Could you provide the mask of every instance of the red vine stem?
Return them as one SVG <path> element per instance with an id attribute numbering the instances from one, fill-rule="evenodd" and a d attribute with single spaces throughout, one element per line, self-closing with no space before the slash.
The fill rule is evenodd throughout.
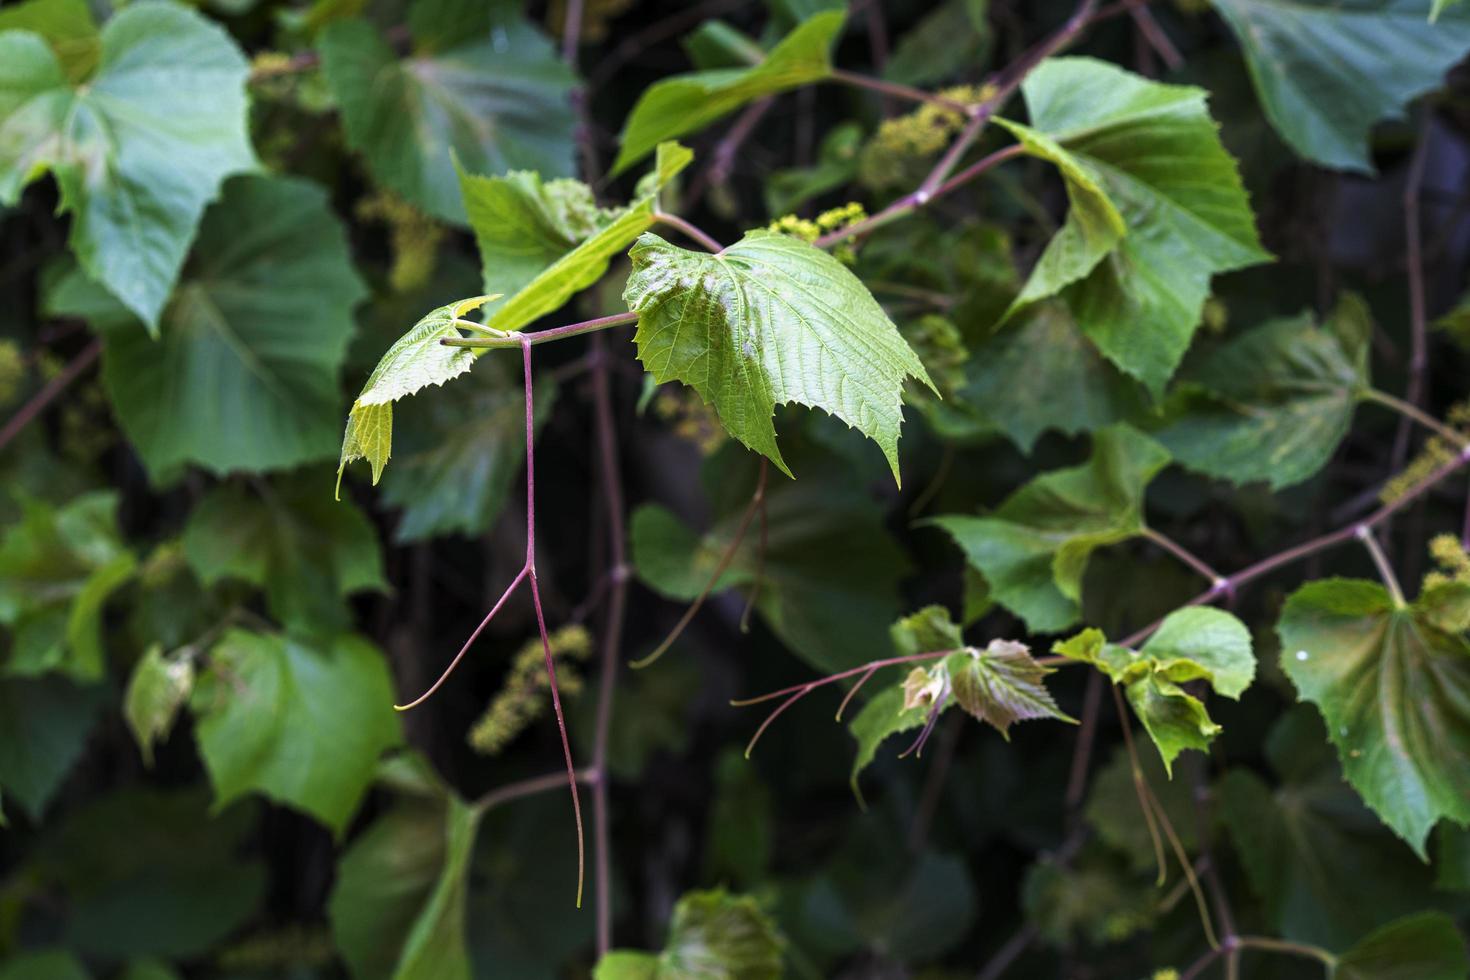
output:
<path id="1" fill-rule="evenodd" d="M 102 340 L 96 339 L 91 342 L 12 416 L 0 430 L 0 450 L 18 435 L 89 367 L 97 360 L 102 348 Z"/>
<path id="2" fill-rule="evenodd" d="M 724 250 L 724 246 L 701 229 L 690 222 L 678 216 L 660 210 L 654 216 L 655 221 L 675 229 L 697 242 L 708 251 L 718 254 Z"/>

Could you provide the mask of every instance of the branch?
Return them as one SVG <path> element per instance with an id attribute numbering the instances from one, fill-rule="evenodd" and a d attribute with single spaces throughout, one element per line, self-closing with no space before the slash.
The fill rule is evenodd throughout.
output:
<path id="1" fill-rule="evenodd" d="M 670 213 L 660 211 L 655 213 L 654 218 L 655 222 L 663 224 L 675 229 L 698 243 L 709 252 L 714 253 L 724 252 L 724 246 L 701 229 L 685 219 Z"/>
<path id="2" fill-rule="evenodd" d="M 463 338 L 446 338 L 439 340 L 442 346 L 478 349 L 505 349 L 529 345 L 534 346 L 632 323 L 637 320 L 637 313 L 629 312 L 606 316 L 546 330 L 531 332 L 513 332 L 501 337 Z"/>
<path id="3" fill-rule="evenodd" d="M 89 367 L 97 360 L 102 348 L 102 339 L 95 339 L 77 355 L 53 378 L 49 381 L 9 419 L 0 431 L 0 449 L 2 449 L 18 435 Z"/>

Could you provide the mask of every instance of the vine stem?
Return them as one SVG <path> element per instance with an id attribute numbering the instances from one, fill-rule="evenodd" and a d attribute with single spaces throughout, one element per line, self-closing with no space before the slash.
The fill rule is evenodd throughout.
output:
<path id="1" fill-rule="evenodd" d="M 715 253 L 724 252 L 724 246 L 697 226 L 679 216 L 662 211 L 657 211 L 654 216 L 655 221 L 675 229 L 698 243 L 708 251 Z"/>
<path id="2" fill-rule="evenodd" d="M 0 450 L 17 436 L 87 369 L 97 360 L 102 348 L 102 341 L 96 338 L 67 364 L 55 377 L 50 380 L 8 420 L 0 432 Z"/>
<path id="3" fill-rule="evenodd" d="M 1404 428 L 1414 421 L 1442 437 L 1457 447 L 1463 448 L 1470 445 L 1465 435 L 1421 409 L 1410 400 L 1400 399 L 1378 389 L 1368 388 L 1361 391 L 1361 397 L 1385 406 L 1401 414 Z M 1399 458 L 1392 468 L 1396 470 L 1401 468 L 1403 460 Z"/>
<path id="4" fill-rule="evenodd" d="M 972 104 L 963 102 L 917 88 L 841 69 L 833 69 L 828 76 L 830 80 L 908 101 L 932 104 L 958 113 L 968 118 L 974 116 L 980 109 L 980 103 Z"/>
<path id="5" fill-rule="evenodd" d="M 1221 575 L 1205 562 L 1173 539 L 1151 528 L 1145 528 L 1142 533 L 1145 538 L 1156 544 L 1188 566 L 1214 585 L 1225 581 L 1225 577 Z"/>
<path id="6" fill-rule="evenodd" d="M 1355 533 L 1368 551 L 1383 582 L 1393 599 L 1397 607 L 1402 608 L 1407 605 L 1402 590 L 1391 565 L 1373 533 L 1372 529 L 1366 526 L 1360 526 L 1355 529 Z"/>
<path id="7" fill-rule="evenodd" d="M 439 341 L 442 346 L 476 349 L 500 349 L 538 345 L 633 323 L 637 321 L 637 313 L 629 312 L 601 317 L 545 330 L 530 332 L 514 332 L 501 337 L 465 338 L 444 338 Z"/>

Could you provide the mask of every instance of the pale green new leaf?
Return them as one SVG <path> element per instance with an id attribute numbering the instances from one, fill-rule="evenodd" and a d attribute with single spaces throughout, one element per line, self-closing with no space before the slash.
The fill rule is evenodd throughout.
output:
<path id="1" fill-rule="evenodd" d="M 965 647 L 961 627 L 953 622 L 949 612 L 944 606 L 929 605 L 894 622 L 889 630 L 889 635 L 896 653 L 901 656 L 908 656 L 924 653 L 946 651 L 959 651 Z"/>
<path id="2" fill-rule="evenodd" d="M 1464 980 L 1470 973 L 1470 960 L 1467 956 L 1464 937 L 1451 916 L 1441 912 L 1424 912 L 1390 923 L 1364 938 L 1338 957 L 1330 972 L 1330 980 Z"/>
<path id="3" fill-rule="evenodd" d="M 578 181 L 561 180 L 543 184 L 539 174 L 520 172 L 497 178 L 460 174 L 463 197 L 482 260 L 485 289 L 510 297 L 490 313 L 486 326 L 505 331 L 514 331 L 563 306 L 573 295 L 602 279 L 610 262 L 653 225 L 659 191 L 691 162 L 692 152 L 675 142 L 659 144 L 655 168 L 640 184 L 636 197 L 626 208 L 602 209 L 595 206 L 590 188 Z"/>
<path id="4" fill-rule="evenodd" d="M 1145 486 L 1169 462 L 1169 455 L 1156 442 L 1126 426 L 1115 426 L 1096 433 L 1092 458 L 1084 465 L 1043 474 L 1010 495 L 990 517 L 956 515 L 933 518 L 933 523 L 947 531 L 965 553 L 968 562 L 985 575 L 995 600 L 1022 617 L 1033 632 L 1056 632 L 1074 623 L 1080 613 L 1081 581 L 1092 550 L 1134 537 L 1144 531 L 1142 508 Z"/>
<path id="5" fill-rule="evenodd" d="M 476 361 L 473 349 L 443 346 L 439 341 L 446 338 L 464 339 L 464 332 L 455 322 L 499 296 L 489 295 L 463 299 L 438 308 L 428 313 L 386 351 L 364 385 L 349 414 L 340 455 L 337 479 L 337 490 L 339 499 L 341 478 L 348 464 L 358 459 L 367 459 L 371 465 L 373 484 L 377 483 L 391 455 L 392 431 L 392 402 L 432 385 L 441 385 L 469 371 Z"/>
<path id="6" fill-rule="evenodd" d="M 785 941 L 774 923 L 753 897 L 732 895 L 722 890 L 686 893 L 676 904 L 665 947 L 657 955 L 615 950 L 600 960 L 593 974 L 595 980 L 775 980 L 782 975 Z"/>
<path id="7" fill-rule="evenodd" d="M 15 203 L 22 188 L 44 172 L 51 171 L 61 191 L 61 209 L 72 213 L 69 243 L 83 268 L 144 322 L 154 336 L 205 207 L 229 175 L 254 169 L 256 163 L 247 132 L 246 60 L 225 31 L 182 4 L 158 0 L 130 5 L 111 18 L 102 31 L 100 65 L 84 85 L 74 85 L 45 39 L 28 31 L 0 32 L 0 203 Z"/>
<path id="8" fill-rule="evenodd" d="M 871 698 L 849 723 L 849 730 L 858 744 L 850 774 L 850 784 L 859 801 L 863 799 L 859 783 L 859 776 L 876 758 L 878 748 L 890 737 L 904 732 L 918 730 L 924 726 L 931 710 L 929 706 L 918 704 L 905 708 L 905 693 L 901 683 L 893 683 Z"/>
<path id="9" fill-rule="evenodd" d="M 1202 473 L 1240 483 L 1265 481 L 1275 490 L 1304 481 L 1325 466 L 1349 430 L 1355 406 L 1369 386 L 1369 348 L 1372 326 L 1366 306 L 1358 298 L 1346 294 L 1323 326 L 1316 326 L 1310 314 L 1269 322 L 1226 344 L 1185 379 L 1190 383 L 1169 405 L 1169 421 L 1155 435 L 1183 465 Z"/>
<path id="10" fill-rule="evenodd" d="M 382 752 L 402 741 L 399 723 L 392 706 L 393 686 L 383 654 L 364 640 L 347 636 L 309 646 L 299 639 L 231 630 L 212 649 L 190 702 L 201 754 L 219 806 L 254 791 L 313 816 L 341 836 L 367 789 Z"/>
<path id="11" fill-rule="evenodd" d="M 1024 643 L 994 638 L 985 649 L 967 648 L 942 660 L 955 702 L 973 717 L 994 727 L 1008 740 L 1010 726 L 1018 721 L 1049 717 L 1068 722 L 1076 721 L 1060 710 L 1044 683 L 1045 677 L 1055 671 L 1038 663 Z"/>
<path id="12" fill-rule="evenodd" d="M 185 558 L 203 583 L 210 586 L 224 579 L 238 579 L 265 590 L 271 614 L 287 628 L 333 632 L 351 626 L 351 612 L 343 601 L 355 591 L 387 589 L 379 546 L 373 526 L 353 504 L 332 501 L 323 494 L 320 471 L 311 471 L 254 487 L 237 481 L 215 488 L 194 507 L 182 536 Z"/>
<path id="13" fill-rule="evenodd" d="M 790 236 L 757 230 L 717 255 L 684 250 L 645 233 L 630 252 L 634 267 L 623 297 L 639 318 L 635 339 L 640 360 L 658 383 L 681 380 L 712 405 L 726 429 L 747 447 L 770 458 L 784 472 L 791 475 L 778 447 L 772 418 L 776 404 L 797 403 L 827 411 L 877 442 L 898 479 L 897 445 L 902 423 L 902 390 L 906 378 L 916 378 L 933 388 L 924 367 L 868 290 L 845 266 L 821 250 Z"/>
<path id="14" fill-rule="evenodd" d="M 615 175 L 638 161 L 663 141 L 697 131 L 753 100 L 825 79 L 831 72 L 830 49 L 845 21 L 845 11 L 826 11 L 807 18 L 773 48 L 760 64 L 747 68 L 703 71 L 663 79 L 644 91 L 625 122 L 620 139 L 621 148 L 613 169 Z"/>
<path id="15" fill-rule="evenodd" d="M 1328 167 L 1372 173 L 1367 143 L 1371 127 L 1382 119 L 1401 116 L 1408 101 L 1441 85 L 1445 73 L 1470 50 L 1470 17 L 1465 10 L 1436 5 L 1437 23 L 1427 22 L 1424 0 L 1212 0 L 1241 43 L 1260 100 L 1273 127 L 1299 155 Z"/>
<path id="16" fill-rule="evenodd" d="M 1011 124 L 1027 151 L 1057 163 L 1065 176 L 1074 208 L 1056 243 L 1049 247 L 1022 294 L 1024 303 L 1061 291 L 1088 337 L 1123 370 L 1140 379 L 1157 396 L 1182 357 L 1200 320 L 1212 276 L 1267 261 L 1236 164 L 1222 145 L 1202 88 L 1158 84 L 1093 58 L 1050 58 L 1029 75 L 1022 88 L 1031 116 L 1029 129 Z M 1121 215 L 1126 231 L 1110 252 L 1105 247 L 1116 230 L 1104 200 Z"/>
<path id="17" fill-rule="evenodd" d="M 185 655 L 165 657 L 161 645 L 149 646 L 134 668 L 123 701 L 123 714 L 135 738 L 146 765 L 151 767 L 153 762 L 153 744 L 170 730 L 179 711 L 193 690 L 195 671 L 192 657 Z"/>
<path id="18" fill-rule="evenodd" d="M 543 33 L 521 16 L 497 24 L 487 4 L 460 37 L 447 37 L 446 25 L 431 20 L 437 5 L 419 3 L 409 15 L 414 50 L 402 59 L 373 27 L 360 19 L 329 23 L 317 41 L 327 82 L 340 107 L 349 145 L 363 153 L 376 179 L 439 218 L 462 223 L 465 219 L 454 162 L 475 173 L 497 173 L 520 168 L 556 177 L 572 173 L 575 120 L 570 94 L 577 81 Z"/>
<path id="19" fill-rule="evenodd" d="M 1159 751 L 1167 771 L 1172 774 L 1172 762 L 1184 749 L 1206 750 L 1221 728 L 1211 720 L 1202 702 L 1179 686 L 1195 679 L 1205 681 L 1216 693 L 1237 700 L 1254 679 L 1255 663 L 1249 630 L 1231 614 L 1208 607 L 1188 607 L 1171 613 L 1138 652 L 1107 641 L 1100 631 L 1091 628 L 1053 647 L 1057 654 L 1092 665 L 1123 688 L 1127 700 Z"/>
<path id="20" fill-rule="evenodd" d="M 98 681 L 105 675 L 106 661 L 102 630 L 103 609 L 110 595 L 133 577 L 138 561 L 123 541 L 116 520 L 118 496 L 110 491 L 85 494 L 59 507 L 25 496 L 20 497 L 21 519 L 0 538 L 0 620 L 11 632 L 10 657 L 3 667 L 8 674 L 35 675 L 58 669 L 81 681 Z"/>
<path id="21" fill-rule="evenodd" d="M 206 212 L 195 247 L 173 300 L 163 314 L 163 336 L 156 340 L 77 272 L 63 278 L 45 299 L 48 314 L 81 316 L 106 335 L 102 359 L 103 380 L 120 423 L 156 483 L 172 479 L 185 464 L 195 463 L 215 473 L 280 469 L 330 457 L 337 437 L 333 423 L 340 406 L 339 371 L 354 329 L 352 309 L 367 293 L 351 263 L 343 230 L 320 187 L 299 179 L 249 176 L 228 181 L 222 199 Z"/>
<path id="22" fill-rule="evenodd" d="M 1382 586 L 1363 580 L 1331 579 L 1306 584 L 1288 599 L 1277 627 L 1282 645 L 1282 666 L 1304 699 L 1318 705 L 1340 758 L 1346 778 L 1376 813 L 1424 858 L 1428 833 L 1441 817 L 1462 825 L 1470 824 L 1470 709 L 1470 644 L 1462 633 L 1442 630 L 1435 606 L 1449 598 L 1470 599 L 1470 586 L 1457 582 L 1425 594 L 1414 604 L 1400 607 Z"/>

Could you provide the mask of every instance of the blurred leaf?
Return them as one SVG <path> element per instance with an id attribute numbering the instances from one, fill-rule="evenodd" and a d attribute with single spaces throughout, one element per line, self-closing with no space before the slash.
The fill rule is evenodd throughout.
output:
<path id="1" fill-rule="evenodd" d="M 835 190 L 851 182 L 857 173 L 858 154 L 863 138 L 862 126 L 855 122 L 844 122 L 833 127 L 824 137 L 814 166 L 783 169 L 771 174 L 765 183 L 765 199 L 768 215 L 776 217 L 792 212 L 811 199 Z"/>
<path id="2" fill-rule="evenodd" d="M 42 36 L 48 43 L 63 67 L 68 81 L 75 83 L 83 81 L 95 71 L 102 51 L 102 43 L 98 25 L 86 0 L 24 0 L 0 10 L 0 31 L 30 31 Z"/>
<path id="3" fill-rule="evenodd" d="M 56 676 L 38 679 L 0 679 L 0 786 L 38 822 L 62 781 L 82 753 L 101 704 L 98 690 L 79 687 Z"/>
<path id="4" fill-rule="evenodd" d="M 1418 95 L 1440 87 L 1444 74 L 1470 50 L 1470 16 L 1458 9 L 1430 24 L 1421 0 L 1211 0 L 1243 47 L 1260 102 L 1275 129 L 1299 155 L 1328 167 L 1372 174 L 1367 143 L 1372 125 L 1385 118 L 1402 116 L 1408 102 Z"/>
<path id="5" fill-rule="evenodd" d="M 714 787 L 705 835 L 703 877 L 708 881 L 728 882 L 738 886 L 758 886 L 769 870 L 775 835 L 773 804 L 771 792 L 754 765 L 737 750 L 729 749 L 719 755 L 714 765 Z"/>
<path id="6" fill-rule="evenodd" d="M 399 722 L 392 709 L 393 687 L 383 656 L 366 641 L 344 636 L 317 649 L 281 636 L 231 630 L 213 648 L 191 701 L 200 749 L 220 806 L 253 790 L 305 812 L 341 835 L 368 787 L 382 752 L 401 741 Z"/>
<path id="7" fill-rule="evenodd" d="M 1282 649 L 1281 666 L 1305 700 L 1318 705 L 1348 780 L 1373 810 L 1425 860 L 1427 835 L 1441 817 L 1463 825 L 1470 823 L 1470 770 L 1463 762 L 1470 750 L 1470 645 L 1462 634 L 1447 632 L 1436 623 L 1434 604 L 1447 592 L 1462 602 L 1470 597 L 1470 584 L 1453 582 L 1439 590 L 1427 590 L 1413 605 L 1401 605 L 1379 584 L 1363 580 L 1331 579 L 1307 583 L 1288 598 L 1277 627 Z"/>
<path id="8" fill-rule="evenodd" d="M 979 71 L 987 63 L 992 43 L 991 33 L 984 19 L 976 20 L 968 8 L 972 0 L 949 0 L 925 16 L 898 40 L 891 57 L 883 67 L 883 77 L 894 82 L 916 86 L 924 86 L 963 73 Z"/>
<path id="9" fill-rule="evenodd" d="M 343 600 L 355 591 L 388 589 L 375 529 L 353 504 L 334 501 L 327 495 L 323 471 L 311 470 L 266 483 L 231 482 L 214 488 L 195 506 L 183 533 L 183 550 L 191 567 L 207 586 L 232 578 L 265 589 L 271 614 L 287 628 L 333 632 L 350 627 L 351 615 Z"/>
<path id="10" fill-rule="evenodd" d="M 1238 338 L 1212 354 L 1187 380 L 1193 382 L 1171 405 L 1169 422 L 1155 435 L 1182 464 L 1196 471 L 1241 483 L 1262 479 L 1274 490 L 1298 483 L 1317 473 L 1330 460 L 1349 429 L 1355 407 L 1369 383 L 1369 341 L 1373 326 L 1362 301 L 1347 293 L 1320 329 L 1309 314 L 1267 323 Z"/>
<path id="11" fill-rule="evenodd" d="M 1108 358 L 1158 396 L 1183 355 L 1200 321 L 1212 276 L 1271 260 L 1260 246 L 1249 202 L 1235 163 L 1221 143 L 1203 89 L 1154 83 L 1104 62 L 1086 58 L 1052 58 L 1040 65 L 1021 86 L 1032 118 L 1032 131 L 1009 124 L 1031 152 L 1057 163 L 1066 177 L 1073 205 L 1067 223 L 1040 260 L 1017 305 L 1051 295 L 1066 286 L 1064 296 L 1084 332 Z M 1119 213 L 1126 230 L 1108 221 Z"/>
<path id="12" fill-rule="evenodd" d="M 731 895 L 722 890 L 686 893 L 676 905 L 664 951 L 655 955 L 615 951 L 604 956 L 594 971 L 594 980 L 693 980 L 777 980 L 782 974 L 784 941 L 774 924 L 753 898 Z"/>
<path id="13" fill-rule="evenodd" d="M 1156 854 L 1148 823 L 1143 818 L 1139 796 L 1135 786 L 1131 760 L 1123 749 L 1115 749 L 1110 762 L 1093 776 L 1084 813 L 1097 832 L 1099 840 L 1126 857 L 1134 871 L 1141 872 L 1156 868 Z M 1143 752 L 1138 759 L 1142 775 L 1185 849 L 1192 854 L 1197 844 L 1198 817 L 1195 800 L 1196 781 L 1183 774 L 1177 779 L 1170 778 L 1157 755 Z M 1194 756 L 1180 762 L 1181 770 L 1194 761 Z"/>
<path id="14" fill-rule="evenodd" d="M 0 963 L 0 980 L 90 980 L 91 976 L 79 961 L 69 952 L 62 950 L 52 950 L 21 953 Z"/>
<path id="15" fill-rule="evenodd" d="M 1027 917 L 1049 944 L 1064 948 L 1082 938 L 1096 946 L 1120 942 L 1151 926 L 1157 916 L 1158 892 L 1153 880 L 1139 875 L 1137 869 L 1126 866 L 1117 857 L 1085 848 L 1071 866 L 1062 866 L 1047 856 L 1028 867 L 1021 889 L 1021 899 Z"/>
<path id="16" fill-rule="evenodd" d="M 32 676 L 58 670 L 82 682 L 101 680 L 107 668 L 102 629 L 104 607 L 111 594 L 133 577 L 138 561 L 125 545 L 117 526 L 118 494 L 100 491 L 81 495 L 59 507 L 24 495 L 18 498 L 22 511 L 21 523 L 11 526 L 0 540 L 0 619 L 12 632 L 12 651 L 4 672 L 14 675 Z"/>
<path id="17" fill-rule="evenodd" d="M 1331 971 L 1331 980 L 1464 980 L 1470 973 L 1470 959 L 1466 953 L 1464 937 L 1450 916 L 1436 912 L 1427 912 L 1401 919 L 1374 932 L 1340 955 Z"/>
<path id="18" fill-rule="evenodd" d="M 1087 464 L 1040 475 L 1008 497 L 989 517 L 955 516 L 936 517 L 930 522 L 949 532 L 974 567 L 984 574 L 995 600 L 1021 617 L 1032 632 L 1055 632 L 1077 621 L 1082 579 L 1091 551 L 1135 537 L 1144 531 L 1142 508 L 1145 486 L 1169 462 L 1168 454 L 1155 441 L 1122 424 L 1095 433 L 1092 456 Z"/>
<path id="19" fill-rule="evenodd" d="M 165 659 L 161 646 L 155 644 L 147 649 L 134 668 L 124 699 L 123 710 L 125 718 L 137 742 L 146 766 L 153 766 L 153 743 L 169 732 L 181 708 L 193 690 L 195 675 L 192 659 L 186 655 Z"/>
<path id="20" fill-rule="evenodd" d="M 349 145 L 363 154 L 376 179 L 416 205 L 445 220 L 464 223 L 465 213 L 455 175 L 455 163 L 474 173 L 498 173 L 524 168 L 557 177 L 573 171 L 575 117 L 569 95 L 577 80 L 539 29 L 519 15 L 496 21 L 489 4 L 470 5 L 473 24 L 458 24 L 444 12 L 455 5 L 420 3 L 413 6 L 409 20 L 415 50 L 402 59 L 373 27 L 361 19 L 328 23 L 317 39 L 326 80 L 341 109 Z"/>
<path id="21" fill-rule="evenodd" d="M 60 280 L 45 299 L 49 315 L 83 317 L 104 333 L 103 378 L 118 419 L 156 483 L 170 480 L 185 463 L 196 463 L 217 474 L 287 468 L 331 456 L 339 398 L 338 375 L 353 329 L 351 310 L 366 292 L 351 264 L 341 224 L 331 212 L 324 190 L 296 178 L 250 176 L 228 181 L 222 197 L 204 216 L 189 264 L 163 319 L 163 337 L 156 341 L 115 305 L 109 310 L 87 279 L 75 273 Z"/>
<path id="22" fill-rule="evenodd" d="M 638 316 L 638 357 L 657 382 L 682 381 L 713 405 L 727 431 L 746 446 L 772 460 L 781 471 L 791 475 L 777 444 L 772 416 L 775 405 L 794 402 L 828 412 L 877 441 L 898 480 L 897 446 L 902 424 L 902 386 L 909 376 L 933 387 L 921 363 L 861 281 L 829 254 L 793 237 L 757 229 L 716 256 L 675 247 L 653 234 L 644 234 L 630 252 L 634 267 L 623 297 Z"/>
<path id="23" fill-rule="evenodd" d="M 39 35 L 18 31 L 1 34 L 0 126 L 9 134 L 0 144 L 0 204 L 14 204 L 25 185 L 49 170 L 58 184 L 62 209 L 73 214 L 69 243 L 81 266 L 144 322 L 154 337 L 202 213 L 227 176 L 256 168 L 247 132 L 245 83 L 249 67 L 235 43 L 221 28 L 179 3 L 156 2 L 127 7 L 111 18 L 101 32 L 101 66 L 85 85 L 74 87 L 57 56 Z M 47 28 L 57 27 L 55 4 L 46 10 Z"/>
<path id="24" fill-rule="evenodd" d="M 564 180 L 543 183 L 538 173 L 516 172 L 503 177 L 485 177 L 459 172 L 464 204 L 479 247 L 486 290 L 510 296 L 487 315 L 486 326 L 505 331 L 514 331 L 562 307 L 574 295 L 604 277 L 610 262 L 653 225 L 659 192 L 693 160 L 692 152 L 674 141 L 658 145 L 655 168 L 640 182 L 635 199 L 625 208 L 602 209 L 595 205 L 591 189 L 579 182 Z"/>
<path id="25" fill-rule="evenodd" d="M 625 121 L 620 138 L 620 151 L 611 171 L 616 175 L 644 157 L 660 142 L 695 132 L 755 99 L 809 84 L 827 77 L 831 70 L 829 51 L 844 24 L 845 12 L 836 10 L 810 14 L 757 65 L 743 69 L 720 69 L 665 78 L 646 88 Z"/>

